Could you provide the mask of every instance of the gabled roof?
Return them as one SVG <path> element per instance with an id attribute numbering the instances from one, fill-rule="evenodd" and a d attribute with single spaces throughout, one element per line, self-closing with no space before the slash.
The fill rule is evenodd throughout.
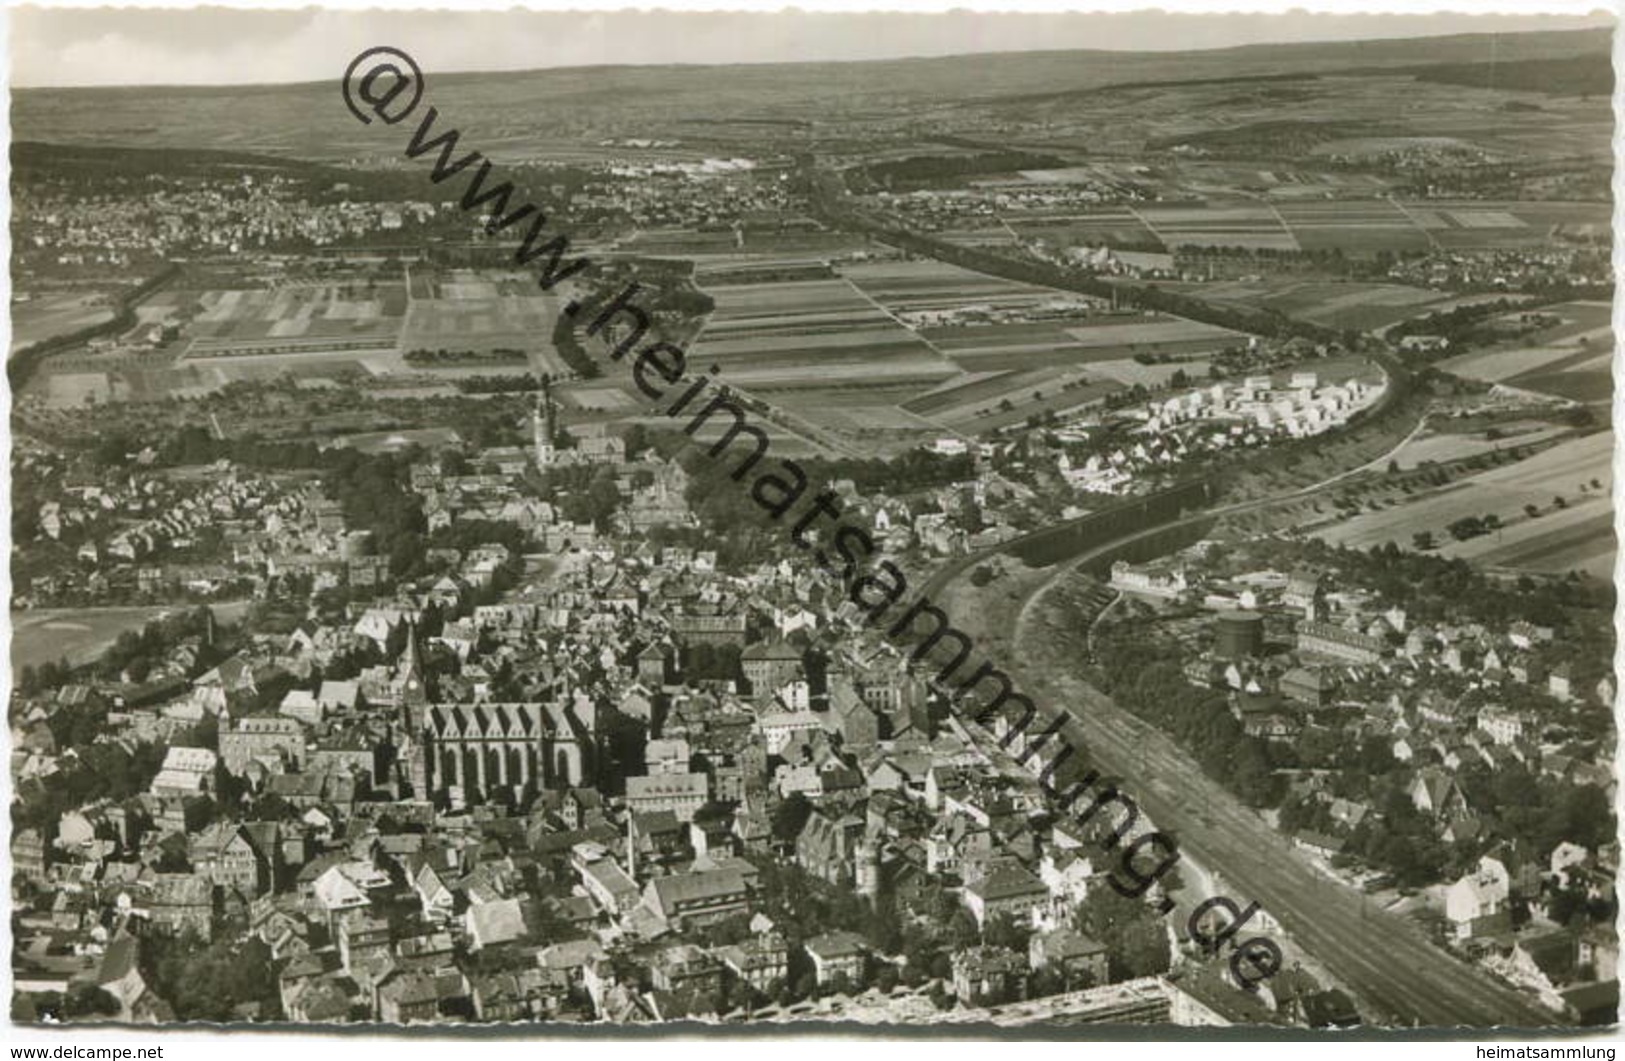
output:
<path id="1" fill-rule="evenodd" d="M 703 872 L 680 874 L 656 878 L 649 883 L 648 892 L 653 898 L 659 913 L 668 917 L 677 912 L 682 905 L 745 892 L 747 888 L 744 876 L 738 869 L 729 868 Z"/>
<path id="2" fill-rule="evenodd" d="M 823 961 L 829 961 L 864 954 L 870 949 L 864 939 L 851 931 L 837 930 L 805 940 L 802 946 L 809 954 Z"/>
<path id="3" fill-rule="evenodd" d="M 986 901 L 1048 895 L 1047 886 L 1037 877 L 1022 867 L 1007 865 L 995 869 L 980 880 L 966 886 L 966 890 L 977 895 Z"/>

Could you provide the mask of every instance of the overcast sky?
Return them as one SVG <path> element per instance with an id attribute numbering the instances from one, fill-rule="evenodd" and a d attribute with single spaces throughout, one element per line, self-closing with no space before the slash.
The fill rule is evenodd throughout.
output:
<path id="1" fill-rule="evenodd" d="M 143 9 L 26 7 L 11 9 L 11 82 L 20 87 L 140 84 L 243 84 L 324 80 L 367 46 L 386 43 L 405 48 L 426 68 L 442 71 L 507 70 L 602 64 L 771 62 L 869 59 L 1045 49 L 1166 50 L 1291 41 L 1411 37 L 1467 32 L 1517 32 L 1610 24 L 1604 13 L 1531 16 L 1316 14 L 1175 15 L 1152 11 L 1100 14 L 1009 13 L 875 14 L 824 11 L 781 13 L 482 11 L 246 10 L 241 8 Z M 1574 3 L 1523 3 L 1521 10 L 1584 11 Z M 919 0 L 885 6 L 922 8 Z"/>

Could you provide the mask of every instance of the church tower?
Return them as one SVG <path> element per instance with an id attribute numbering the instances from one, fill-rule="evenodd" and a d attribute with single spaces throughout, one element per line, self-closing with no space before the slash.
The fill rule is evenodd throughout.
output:
<path id="1" fill-rule="evenodd" d="M 396 682 L 403 716 L 410 722 L 421 722 L 422 708 L 427 705 L 429 699 L 419 649 L 415 622 L 409 621 L 406 644 L 396 668 Z"/>
<path id="2" fill-rule="evenodd" d="M 428 773 L 428 757 L 434 753 L 426 738 L 426 711 L 429 700 L 425 674 L 422 665 L 415 622 L 409 622 L 406 645 L 396 669 L 400 724 L 404 733 L 400 754 L 407 767 L 413 794 L 418 799 L 427 798 L 429 786 Z"/>
<path id="3" fill-rule="evenodd" d="M 533 433 L 535 458 L 538 468 L 545 469 L 553 465 L 557 456 L 556 441 L 557 437 L 556 406 L 552 397 L 550 378 L 543 376 L 542 389 L 533 414 Z"/>
<path id="4" fill-rule="evenodd" d="M 876 839 L 867 833 L 857 841 L 854 851 L 854 859 L 855 889 L 859 895 L 873 904 L 876 900 L 880 889 L 881 857 L 880 846 Z"/>

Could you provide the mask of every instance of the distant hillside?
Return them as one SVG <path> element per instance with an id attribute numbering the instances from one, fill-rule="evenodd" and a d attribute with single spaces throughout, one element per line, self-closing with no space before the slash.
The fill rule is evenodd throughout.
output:
<path id="1" fill-rule="evenodd" d="M 829 129 L 831 115 L 903 115 L 923 105 L 1046 96 L 1053 97 L 1113 85 L 1270 78 L 1404 67 L 1463 68 L 1495 61 L 1500 68 L 1546 59 L 1556 66 L 1610 54 L 1609 31 L 1597 29 L 1501 35 L 1475 34 L 1417 39 L 1263 45 L 1189 52 L 1031 52 L 872 62 L 701 66 L 613 66 L 496 73 L 427 73 L 429 100 L 485 152 L 499 159 L 538 157 L 561 143 L 668 132 L 677 122 L 696 118 L 762 123 L 763 130 Z M 189 88 L 19 89 L 12 93 L 12 132 L 18 140 L 236 151 L 327 161 L 398 156 L 401 136 L 359 127 L 339 101 L 337 69 L 331 81 L 296 85 Z"/>
<path id="2" fill-rule="evenodd" d="M 1508 62 L 1447 64 L 1420 68 L 1413 72 L 1418 80 L 1482 88 L 1539 92 L 1562 96 L 1611 96 L 1614 90 L 1614 73 L 1610 55 L 1602 54 L 1560 59 L 1534 59 Z"/>
<path id="3" fill-rule="evenodd" d="M 25 176 L 37 171 L 57 175 L 73 172 L 95 173 L 112 172 L 158 173 L 173 176 L 194 176 L 257 170 L 273 170 L 309 176 L 319 172 L 342 178 L 342 172 L 299 160 L 245 152 L 199 148 L 109 147 L 17 140 L 11 144 L 10 157 L 14 175 Z"/>

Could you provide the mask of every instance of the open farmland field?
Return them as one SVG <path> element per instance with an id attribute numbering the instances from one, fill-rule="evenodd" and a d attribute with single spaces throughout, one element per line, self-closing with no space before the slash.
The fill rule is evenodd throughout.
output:
<path id="1" fill-rule="evenodd" d="M 1603 303 L 1577 302 L 1544 307 L 1539 312 L 1560 318 L 1558 323 L 1527 338 L 1543 345 L 1475 352 L 1441 362 L 1440 368 L 1466 378 L 1492 382 L 1589 404 L 1609 404 L 1613 394 L 1612 365 L 1613 334 L 1610 324 L 1610 307 Z"/>
<path id="2" fill-rule="evenodd" d="M 406 308 L 406 289 L 400 284 L 333 283 L 250 290 L 210 290 L 199 293 L 200 312 L 186 325 L 185 336 L 191 339 L 183 356 L 189 360 L 242 356 L 291 355 L 395 349 Z"/>
<path id="3" fill-rule="evenodd" d="M 551 338 L 559 314 L 560 296 L 555 292 L 537 293 L 534 282 L 520 273 L 490 272 L 461 269 L 428 276 L 420 269 L 413 272 L 412 294 L 400 332 L 398 348 L 403 354 L 413 350 L 491 351 L 501 349 L 523 351 L 511 364 L 482 362 L 434 364 L 406 363 L 406 371 L 453 375 L 532 372 L 566 376 L 571 370 L 554 349 Z"/>
<path id="4" fill-rule="evenodd" d="M 743 244 L 733 231 L 725 229 L 703 232 L 687 229 L 654 228 L 640 230 L 619 244 L 619 249 L 644 256 L 657 257 L 676 257 L 701 256 L 730 253 L 742 250 Z"/>
<path id="5" fill-rule="evenodd" d="M 1426 431 L 1407 442 L 1392 458 L 1402 470 L 1409 470 L 1423 464 L 1454 461 L 1505 448 L 1543 442 L 1569 433 L 1572 428 L 1536 421 L 1521 421 L 1495 424 L 1495 436 L 1490 438 L 1486 431 L 1462 432 L 1444 432 Z"/>
<path id="6" fill-rule="evenodd" d="M 703 261 L 719 258 L 748 259 L 799 254 L 827 256 L 862 249 L 866 244 L 864 238 L 845 233 L 814 231 L 764 231 L 745 228 L 738 231 L 723 229 L 702 231 L 685 228 L 654 228 L 641 230 L 616 245 L 619 252 L 654 258 L 685 258 Z"/>
<path id="7" fill-rule="evenodd" d="M 449 378 L 510 372 L 567 374 L 570 370 L 550 345 L 559 296 L 535 294 L 534 283 L 518 273 L 458 270 L 442 273 L 418 268 L 403 282 L 291 282 L 270 287 L 217 286 L 157 292 L 138 310 L 143 321 L 178 320 L 179 340 L 154 351 L 119 349 L 105 353 L 71 353 L 47 359 L 26 390 L 54 407 L 78 406 L 86 400 L 145 401 L 201 396 L 237 381 L 264 381 L 286 376 L 302 379 L 332 378 L 357 373 L 375 376 L 417 374 Z M 500 348 L 520 351 L 508 359 L 422 364 L 405 361 L 406 350 L 419 349 L 488 351 Z"/>
<path id="8" fill-rule="evenodd" d="M 1351 256 L 1372 257 L 1379 251 L 1424 250 L 1429 246 L 1428 237 L 1404 210 L 1384 198 L 1334 201 L 1284 201 L 1278 204 L 1279 214 L 1304 250 L 1338 249 Z"/>
<path id="9" fill-rule="evenodd" d="M 1254 160 L 1181 160 L 1176 168 L 1180 190 L 1206 197 L 1233 198 L 1238 190 L 1267 196 L 1271 201 L 1313 197 L 1323 199 L 1373 194 L 1385 186 L 1375 174 L 1306 169 L 1278 158 L 1263 158 Z"/>
<path id="10" fill-rule="evenodd" d="M 941 434 L 940 425 L 898 404 L 899 395 L 891 388 L 863 388 L 835 390 L 798 389 L 774 396 L 776 403 L 797 414 L 849 437 L 873 438 L 891 436 L 921 439 Z"/>
<path id="11" fill-rule="evenodd" d="M 1524 461 L 1489 470 L 1391 508 L 1361 514 L 1315 531 L 1316 535 L 1335 544 L 1364 548 L 1389 542 L 1406 549 L 1413 548 L 1413 534 L 1431 532 L 1443 555 L 1481 558 L 1505 547 L 1507 553 L 1494 564 L 1532 571 L 1564 570 L 1554 558 L 1583 558 L 1585 570 L 1610 569 L 1614 547 L 1610 498 L 1613 434 L 1600 432 L 1551 447 Z M 1459 543 L 1452 539 L 1447 529 L 1454 520 L 1491 514 L 1499 516 L 1504 529 Z M 1535 505 L 1538 514 L 1531 519 L 1524 506 Z M 1577 532 L 1577 526 L 1590 527 L 1590 535 Z M 1564 498 L 1564 508 L 1555 504 L 1558 497 Z"/>
<path id="12" fill-rule="evenodd" d="M 1590 359 L 1585 366 L 1527 373 L 1512 378 L 1506 382 L 1512 386 L 1585 404 L 1611 406 L 1613 397 L 1613 379 L 1612 366 L 1604 355 Z"/>
<path id="13" fill-rule="evenodd" d="M 12 332 L 10 350 L 15 351 L 22 347 L 110 320 L 113 314 L 105 296 L 94 292 L 54 292 L 36 295 L 26 301 L 13 301 L 10 310 Z"/>
<path id="14" fill-rule="evenodd" d="M 950 414 L 939 414 L 937 419 L 965 433 L 983 434 L 1027 423 L 1032 417 L 1053 413 L 1064 419 L 1122 389 L 1122 385 L 1114 381 L 1091 378 L 1076 381 L 1070 386 L 1052 386 L 1014 392 L 994 405 L 956 409 Z"/>
<path id="15" fill-rule="evenodd" d="M 1087 372 L 1054 368 L 968 373 L 906 403 L 905 408 L 938 424 L 967 432 L 983 432 L 1023 421 L 1031 414 L 1053 411 L 1060 415 L 1123 388 L 1118 382 L 1100 377 L 1092 368 Z"/>
<path id="16" fill-rule="evenodd" d="M 1076 367 L 1127 360 L 1142 354 L 1173 357 L 1187 361 L 1235 344 L 1242 337 L 1228 329 L 1168 316 L 1152 314 L 1104 314 L 1100 316 L 1030 323 L 921 330 L 931 343 L 965 369 L 974 372 Z"/>
<path id="17" fill-rule="evenodd" d="M 1396 284 L 1291 280 L 1261 282 L 1225 281 L 1212 283 L 1167 285 L 1175 290 L 1218 301 L 1274 310 L 1288 316 L 1333 328 L 1375 331 L 1422 313 L 1431 305 L 1447 298 L 1440 293 Z"/>
<path id="18" fill-rule="evenodd" d="M 113 399 L 115 395 L 113 384 L 108 374 L 99 372 L 73 372 L 69 373 L 53 373 L 36 377 L 36 381 L 43 381 L 44 400 L 47 407 L 55 409 L 74 409 L 81 408 L 90 403 L 104 403 Z M 31 388 L 36 394 L 39 388 Z"/>
<path id="19" fill-rule="evenodd" d="M 909 381 L 927 385 L 956 374 L 958 369 L 843 279 L 729 285 L 709 291 L 717 304 L 696 345 L 694 357 L 702 364 L 718 364 L 724 377 L 745 388 L 812 387 L 846 383 L 897 383 Z"/>
<path id="20" fill-rule="evenodd" d="M 848 267 L 843 271 L 867 296 L 915 328 L 921 339 L 968 372 L 1019 371 L 1048 368 L 1075 368 L 1093 361 L 1120 359 L 1138 353 L 1194 355 L 1232 344 L 1239 336 L 1226 329 L 1164 315 L 1110 312 L 1101 300 L 986 276 L 936 262 L 914 261 Z"/>
<path id="21" fill-rule="evenodd" d="M 982 274 L 932 260 L 905 261 L 851 264 L 842 267 L 842 274 L 875 303 L 897 314 L 958 309 L 970 304 L 994 307 L 1028 307 L 1050 302 L 1084 303 L 1090 301 L 1086 297 Z"/>
<path id="22" fill-rule="evenodd" d="M 1528 347 L 1515 349 L 1493 349 L 1468 353 L 1444 360 L 1436 364 L 1439 369 L 1464 378 L 1493 383 L 1505 381 L 1522 374 L 1541 371 L 1548 365 L 1571 357 L 1574 350 L 1564 347 Z"/>
<path id="23" fill-rule="evenodd" d="M 1434 244 L 1443 249 L 1473 249 L 1528 246 L 1545 243 L 1558 233 L 1585 238 L 1606 238 L 1611 230 L 1611 207 L 1605 203 L 1563 202 L 1512 202 L 1423 200 L 1401 204 L 1418 226 L 1423 229 Z"/>
<path id="24" fill-rule="evenodd" d="M 1539 313 L 1558 316 L 1563 323 L 1540 333 L 1539 337 L 1543 342 L 1560 343 L 1586 338 L 1601 349 L 1611 349 L 1613 345 L 1611 325 L 1613 308 L 1606 302 L 1578 301 L 1541 307 Z"/>
<path id="25" fill-rule="evenodd" d="M 1121 356 L 1117 349 L 1080 342 L 1070 326 L 1081 322 L 1056 321 L 1044 323 L 922 329 L 921 334 L 958 365 L 969 371 L 1025 370 L 1084 364 L 1105 357 Z"/>
<path id="26" fill-rule="evenodd" d="M 1103 245 L 1122 250 L 1141 250 L 1159 252 L 1166 249 L 1161 239 L 1132 210 L 1120 209 L 1098 213 L 1041 215 L 1037 216 L 1025 212 L 1006 215 L 1006 223 L 1024 239 L 1041 241 L 1050 246 L 1060 248 Z"/>
<path id="27" fill-rule="evenodd" d="M 769 439 L 771 455 L 775 458 L 796 457 L 830 456 L 830 450 L 776 421 L 759 416 L 751 418 L 751 424 L 764 432 Z M 724 412 L 708 417 L 692 435 L 696 445 L 708 447 L 718 441 L 733 422 L 733 418 Z M 652 432 L 682 431 L 692 418 L 657 415 L 624 418 L 620 423 L 641 425 Z M 748 437 L 734 444 L 731 450 L 741 456 L 732 459 L 736 461 L 754 449 Z M 728 461 L 727 450 L 718 460 Z"/>
<path id="28" fill-rule="evenodd" d="M 1612 579 L 1617 550 L 1612 509 L 1599 498 L 1593 498 L 1535 519 L 1526 519 L 1495 534 L 1448 545 L 1442 550 L 1446 555 L 1468 559 L 1479 565 L 1554 574 L 1577 570 L 1601 579 Z"/>
<path id="29" fill-rule="evenodd" d="M 1283 250 L 1299 250 L 1297 241 L 1273 208 L 1267 203 L 1246 202 L 1200 207 L 1148 207 L 1137 209 L 1136 213 L 1170 250 L 1180 246 L 1228 246 Z"/>
<path id="30" fill-rule="evenodd" d="M 1090 362 L 1090 368 L 1093 373 L 1107 380 L 1114 381 L 1127 387 L 1137 385 L 1156 387 L 1167 383 L 1176 373 L 1184 372 L 1189 379 L 1198 380 L 1206 378 L 1212 362 L 1206 358 L 1184 359 L 1174 362 L 1143 364 L 1130 358 Z"/>
<path id="31" fill-rule="evenodd" d="M 1125 321 L 1115 317 L 1104 317 L 1069 328 L 1068 333 L 1081 344 L 1092 349 L 1103 348 L 1141 348 L 1161 352 L 1161 348 L 1180 346 L 1195 343 L 1230 343 L 1242 338 L 1241 334 L 1221 327 L 1179 318 L 1148 314 L 1133 320 Z"/>
<path id="32" fill-rule="evenodd" d="M 1612 326 L 1612 309 L 1607 303 L 1591 302 L 1569 302 L 1539 307 L 1533 312 L 1543 317 L 1555 318 L 1555 322 L 1527 337 L 1534 343 L 1568 348 L 1572 350 L 1611 350 L 1614 346 Z M 1514 312 L 1497 319 L 1514 320 L 1521 314 Z"/>
<path id="33" fill-rule="evenodd" d="M 1013 248 L 1016 242 L 1016 236 L 1002 224 L 995 223 L 985 226 L 945 228 L 933 233 L 934 237 L 958 246 L 975 247 L 994 247 Z"/>
<path id="34" fill-rule="evenodd" d="M 641 395 L 636 398 L 627 388 L 606 384 L 595 384 L 588 386 L 577 385 L 556 389 L 556 393 L 561 400 L 571 407 L 580 410 L 600 410 L 617 411 L 635 408 L 640 404 Z"/>

